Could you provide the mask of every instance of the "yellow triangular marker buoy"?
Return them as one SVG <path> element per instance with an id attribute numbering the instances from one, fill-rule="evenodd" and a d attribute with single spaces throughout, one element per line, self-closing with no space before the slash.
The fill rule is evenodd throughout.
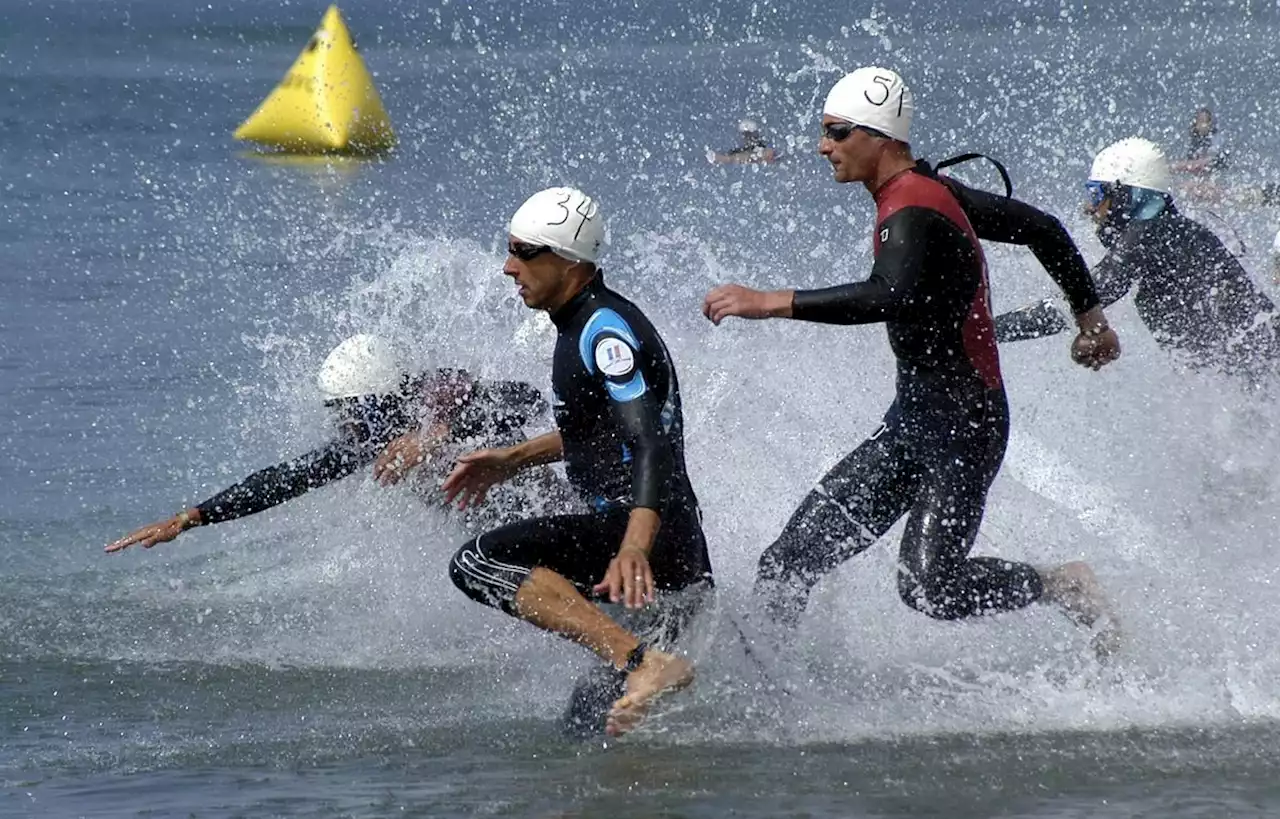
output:
<path id="1" fill-rule="evenodd" d="M 259 143 L 295 153 L 341 152 L 367 154 L 389 150 L 397 141 L 373 81 L 355 47 L 337 6 L 328 8 L 319 27 L 282 81 L 234 133 L 235 138 Z"/>

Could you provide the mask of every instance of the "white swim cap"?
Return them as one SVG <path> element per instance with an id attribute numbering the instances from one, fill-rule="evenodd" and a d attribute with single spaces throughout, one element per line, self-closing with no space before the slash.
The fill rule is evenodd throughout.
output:
<path id="1" fill-rule="evenodd" d="M 914 111 L 913 95 L 899 74 L 891 70 L 877 67 L 862 67 L 844 76 L 830 90 L 824 104 L 824 113 L 851 123 L 873 129 L 907 144 Z"/>
<path id="2" fill-rule="evenodd" d="M 1108 146 L 1096 155 L 1089 176 L 1090 181 L 1106 183 L 1117 183 L 1128 186 L 1144 188 L 1165 194 L 1169 193 L 1171 182 L 1169 166 L 1163 151 L 1153 142 L 1140 138 L 1128 138 Z"/>
<path id="3" fill-rule="evenodd" d="M 555 187 L 538 192 L 524 202 L 512 217 L 508 232 L 522 242 L 550 247 L 560 256 L 574 261 L 596 263 L 602 248 L 605 230 L 604 221 L 594 200 L 579 190 L 567 187 Z"/>
<path id="4" fill-rule="evenodd" d="M 739 122 L 738 128 L 741 133 L 758 133 L 760 129 L 759 128 L 758 123 L 750 119 L 744 119 Z"/>
<path id="5" fill-rule="evenodd" d="M 317 380 L 321 391 L 328 400 L 390 394 L 397 390 L 405 371 L 388 341 L 372 335 L 360 334 L 346 339 L 329 354 L 320 369 Z"/>

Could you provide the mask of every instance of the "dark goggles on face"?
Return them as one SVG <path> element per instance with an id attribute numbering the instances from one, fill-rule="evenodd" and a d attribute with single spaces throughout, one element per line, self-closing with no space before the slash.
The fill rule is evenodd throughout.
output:
<path id="1" fill-rule="evenodd" d="M 836 142 L 841 142 L 848 138 L 855 130 L 862 131 L 878 138 L 888 139 L 888 135 L 868 127 L 845 122 L 823 124 L 822 129 L 822 136 Z"/>
<path id="2" fill-rule="evenodd" d="M 544 245 L 535 245 L 519 242 L 510 242 L 508 245 L 508 253 L 512 256 L 523 261 L 529 261 L 544 253 L 552 252 L 552 248 Z"/>
<path id="3" fill-rule="evenodd" d="M 1113 191 L 1113 185 L 1109 183 L 1090 180 L 1085 183 L 1086 190 L 1088 191 L 1090 204 L 1095 208 L 1101 205 L 1103 201 L 1110 197 Z"/>

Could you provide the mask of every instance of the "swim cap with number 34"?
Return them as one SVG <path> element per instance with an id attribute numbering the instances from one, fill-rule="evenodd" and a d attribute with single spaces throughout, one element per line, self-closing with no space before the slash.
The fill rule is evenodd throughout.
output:
<path id="1" fill-rule="evenodd" d="M 538 192 L 525 201 L 512 217 L 509 228 L 510 235 L 523 242 L 550 247 L 558 255 L 574 261 L 597 263 L 602 247 L 605 233 L 604 221 L 596 202 L 580 190 L 568 187 L 555 187 Z"/>

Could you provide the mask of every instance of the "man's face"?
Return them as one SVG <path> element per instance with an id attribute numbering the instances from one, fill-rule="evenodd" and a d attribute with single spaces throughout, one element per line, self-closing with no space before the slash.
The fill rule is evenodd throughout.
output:
<path id="1" fill-rule="evenodd" d="M 872 179 L 879 154 L 887 140 L 873 135 L 843 120 L 825 114 L 822 122 L 823 132 L 818 145 L 818 152 L 832 164 L 834 179 L 838 182 L 864 182 Z"/>
<path id="2" fill-rule="evenodd" d="M 1112 204 L 1111 198 L 1107 197 L 1096 203 L 1091 202 L 1086 205 L 1086 211 L 1090 216 L 1096 225 L 1102 226 L 1107 220 Z"/>
<path id="3" fill-rule="evenodd" d="M 503 269 L 504 274 L 511 277 L 517 284 L 519 294 L 528 308 L 535 309 L 551 309 L 555 298 L 563 288 L 566 272 L 573 263 L 557 255 L 548 247 L 529 244 L 509 235 L 508 244 L 508 256 Z"/>
<path id="4" fill-rule="evenodd" d="M 1192 126 L 1192 130 L 1198 135 L 1203 137 L 1208 135 L 1212 132 L 1213 124 L 1213 117 L 1211 113 L 1206 111 L 1201 111 L 1196 114 Z"/>
<path id="5" fill-rule="evenodd" d="M 1102 225 L 1106 220 L 1112 205 L 1112 194 L 1115 186 L 1091 180 L 1085 184 L 1089 197 L 1084 208 L 1085 213 L 1090 215 L 1096 225 Z"/>

